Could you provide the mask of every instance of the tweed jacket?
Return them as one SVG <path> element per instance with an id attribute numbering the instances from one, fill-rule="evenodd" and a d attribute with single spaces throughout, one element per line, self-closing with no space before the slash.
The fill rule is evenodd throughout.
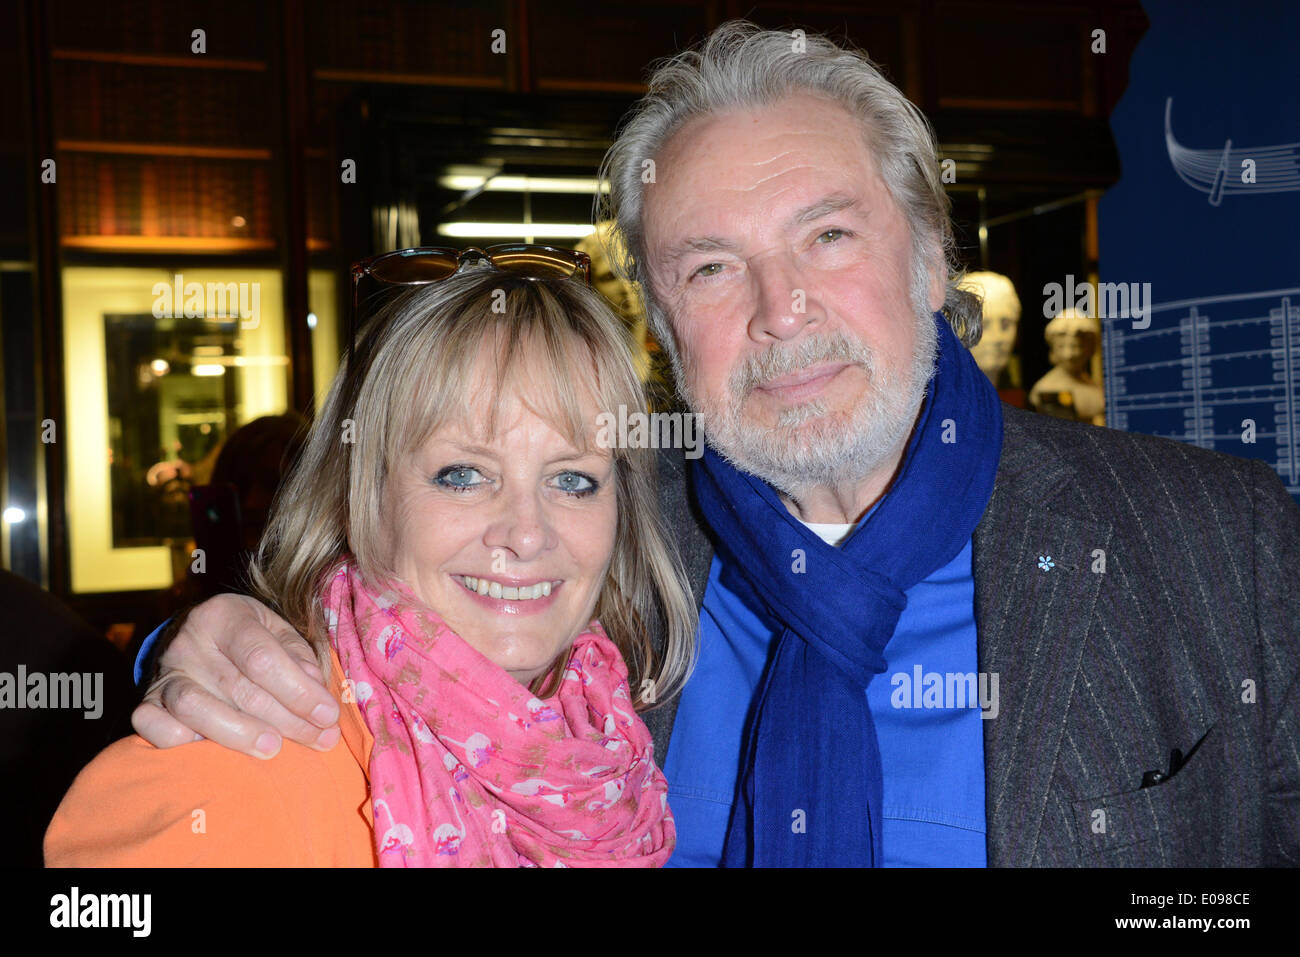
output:
<path id="1" fill-rule="evenodd" d="M 1269 465 L 1167 440 L 1039 416 L 1004 404 L 1004 442 L 993 493 L 972 540 L 979 669 L 1000 676 L 998 717 L 983 722 L 988 865 L 992 866 L 1271 866 L 1300 864 L 1300 511 Z M 697 604 L 702 603 L 714 546 L 693 497 L 682 451 L 664 450 L 659 463 L 662 512 L 683 557 Z M 661 763 L 666 759 L 678 698 L 646 714 Z M 1166 777 L 1143 788 L 1153 770 Z"/>

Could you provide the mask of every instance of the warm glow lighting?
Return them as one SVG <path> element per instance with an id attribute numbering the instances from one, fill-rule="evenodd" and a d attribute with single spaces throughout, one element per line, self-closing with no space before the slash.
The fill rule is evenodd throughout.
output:
<path id="1" fill-rule="evenodd" d="M 25 511 L 21 508 L 11 506 L 4 509 L 3 516 L 3 521 L 7 524 L 16 524 L 25 520 L 26 516 Z"/>
<path id="2" fill-rule="evenodd" d="M 461 191 L 480 189 L 499 192 L 541 192 L 591 195 L 599 188 L 601 192 L 608 192 L 608 183 L 589 178 L 538 177 L 518 175 L 497 176 L 490 179 L 482 175 L 464 174 L 452 174 L 439 177 L 438 183 L 445 188 Z"/>
<path id="3" fill-rule="evenodd" d="M 110 447 L 121 464 L 138 426 L 149 436 L 150 420 L 142 407 L 122 421 L 121 434 L 106 405 L 112 339 L 105 336 L 105 315 L 148 316 L 157 302 L 155 283 L 167 283 L 172 289 L 173 318 L 184 318 L 184 297 L 175 299 L 175 274 L 166 268 L 116 262 L 110 267 L 65 265 L 61 272 L 64 409 L 57 438 L 65 456 L 64 477 L 68 506 L 63 517 L 67 536 L 66 566 L 70 591 L 77 594 L 165 590 L 173 585 L 174 547 L 163 543 L 165 536 L 151 534 L 148 542 L 114 538 L 114 523 L 106 520 L 120 505 L 114 495 L 116 469 L 109 466 Z M 212 405 L 243 422 L 280 413 L 292 405 L 286 367 L 291 323 L 286 321 L 283 269 L 252 268 L 225 261 L 204 266 L 187 261 L 182 271 L 185 283 L 242 284 L 260 290 L 259 325 L 241 328 L 236 317 L 193 316 L 174 334 L 164 329 L 124 372 L 133 387 L 140 372 L 157 386 L 172 386 L 157 397 L 157 423 L 173 422 L 150 440 L 160 448 L 136 464 L 145 469 L 155 457 L 175 459 L 174 442 L 183 433 L 196 435 L 203 420 L 212 422 L 212 434 L 199 438 L 204 444 L 222 430 Z M 37 526 L 44 513 L 33 500 L 0 494 L 0 508 L 19 504 L 28 512 L 25 523 L 0 527 L 6 534 Z M 318 270 L 311 271 L 312 304 L 335 302 L 335 289 L 316 280 Z M 268 364 L 232 369 L 224 363 L 223 352 L 268 358 Z M 223 227 L 237 211 L 255 226 L 253 215 L 231 205 L 217 221 L 227 235 L 245 235 Z M 167 359 L 170 374 L 155 380 L 149 365 L 156 358 Z M 193 366 L 220 366 L 211 377 L 193 377 Z M 331 358 L 337 354 L 333 337 L 318 351 Z M 320 305 L 321 327 L 313 334 L 318 340 L 330 314 Z M 577 212 L 552 216 L 557 219 L 585 218 Z M 226 312 L 234 313 L 232 297 L 226 296 Z"/>
<path id="4" fill-rule="evenodd" d="M 208 362 L 199 364 L 205 367 L 217 366 L 232 367 L 263 367 L 284 366 L 289 364 L 289 357 L 281 355 L 264 355 L 262 356 L 222 356 L 214 358 Z"/>
<path id="5" fill-rule="evenodd" d="M 192 367 L 191 374 L 197 377 L 207 377 L 220 376 L 225 374 L 225 366 L 218 364 L 200 364 Z"/>
<path id="6" fill-rule="evenodd" d="M 155 376 L 162 376 L 167 374 L 170 370 L 170 364 L 164 359 L 159 358 L 154 360 L 150 363 L 150 367 Z"/>
<path id="7" fill-rule="evenodd" d="M 515 238 L 548 237 L 575 239 L 584 238 L 595 231 L 595 227 L 587 224 L 551 223 L 526 223 L 453 222 L 439 225 L 436 231 L 441 235 L 458 238 Z"/>

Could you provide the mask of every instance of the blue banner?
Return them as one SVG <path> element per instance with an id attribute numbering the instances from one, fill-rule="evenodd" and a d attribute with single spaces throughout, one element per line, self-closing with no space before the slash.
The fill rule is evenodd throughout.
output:
<path id="1" fill-rule="evenodd" d="M 1300 4 L 1280 2 L 1223 3 L 1219 0 L 1149 0 L 1143 5 L 1152 23 L 1131 60 L 1129 86 L 1110 119 L 1124 174 L 1099 203 L 1100 277 L 1102 283 L 1150 284 L 1149 312 L 1142 316 L 1102 315 L 1107 425 L 1115 428 L 1160 435 L 1271 464 L 1300 503 L 1300 151 Z"/>

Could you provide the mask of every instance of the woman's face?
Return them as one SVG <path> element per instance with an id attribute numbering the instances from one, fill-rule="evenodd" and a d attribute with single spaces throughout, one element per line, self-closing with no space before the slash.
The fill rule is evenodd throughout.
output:
<path id="1" fill-rule="evenodd" d="M 461 426 L 445 426 L 391 472 L 385 489 L 383 530 L 392 568 L 403 581 L 465 641 L 525 685 L 544 673 L 591 620 L 614 549 L 617 511 L 611 451 L 597 447 L 594 437 L 597 408 L 589 396 L 584 401 L 584 421 L 591 424 L 590 453 L 584 455 L 558 430 L 526 408 L 517 392 L 500 395 L 496 436 L 467 433 Z M 472 422 L 488 423 L 488 388 L 469 398 Z"/>

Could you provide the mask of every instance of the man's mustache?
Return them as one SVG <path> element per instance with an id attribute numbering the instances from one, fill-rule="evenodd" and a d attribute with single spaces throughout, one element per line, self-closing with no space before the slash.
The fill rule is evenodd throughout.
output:
<path id="1" fill-rule="evenodd" d="M 762 353 L 745 358 L 732 374 L 730 382 L 732 394 L 742 399 L 747 397 L 755 388 L 775 379 L 827 362 L 840 362 L 861 367 L 873 378 L 876 370 L 876 353 L 862 342 L 855 342 L 840 334 L 805 341 L 796 346 L 774 345 Z"/>

